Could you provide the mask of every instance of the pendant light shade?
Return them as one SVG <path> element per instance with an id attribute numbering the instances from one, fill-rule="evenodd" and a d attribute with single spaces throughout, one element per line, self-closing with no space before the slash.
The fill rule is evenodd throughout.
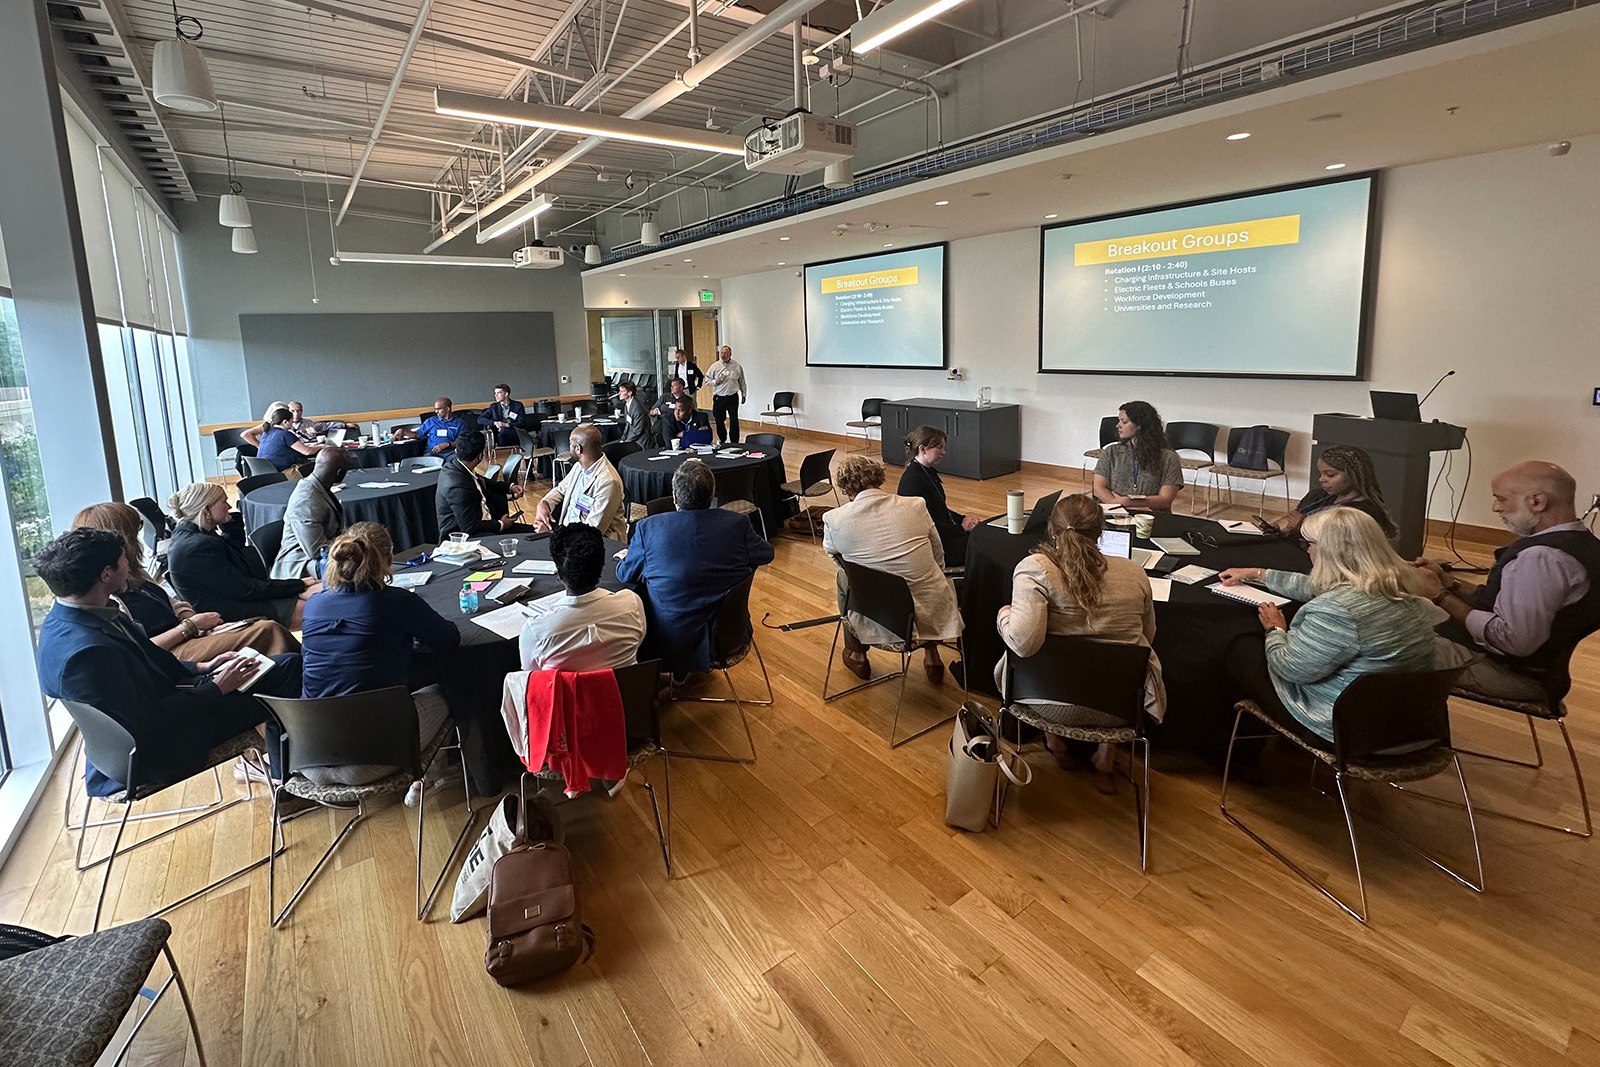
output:
<path id="1" fill-rule="evenodd" d="M 248 228 L 252 226 L 252 220 L 248 203 L 244 196 L 237 192 L 221 195 L 219 207 L 219 221 L 222 226 L 233 228 Z"/>
<path id="2" fill-rule="evenodd" d="M 658 225 L 652 220 L 647 220 L 642 223 L 640 239 L 640 244 L 644 246 L 655 246 L 660 244 L 660 233 Z"/>
<path id="3" fill-rule="evenodd" d="M 241 254 L 256 254 L 258 250 L 252 227 L 246 226 L 232 229 L 232 251 Z"/>
<path id="4" fill-rule="evenodd" d="M 826 188 L 833 189 L 842 189 L 849 188 L 853 183 L 853 169 L 850 160 L 844 159 L 828 164 L 825 169 L 823 183 Z"/>
<path id="5" fill-rule="evenodd" d="M 211 112 L 219 107 L 216 93 L 202 53 L 192 41 L 180 38 L 161 40 L 155 47 L 153 66 L 153 96 L 157 103 L 174 110 L 189 112 Z"/>
<path id="6" fill-rule="evenodd" d="M 603 255 L 601 247 L 598 244 L 593 243 L 586 245 L 584 255 L 585 263 L 589 265 L 596 265 L 602 263 L 603 259 Z"/>

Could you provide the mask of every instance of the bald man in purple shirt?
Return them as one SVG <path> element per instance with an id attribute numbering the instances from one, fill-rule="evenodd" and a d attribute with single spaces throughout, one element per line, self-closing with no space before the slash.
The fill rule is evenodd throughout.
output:
<path id="1" fill-rule="evenodd" d="M 1452 617 L 1441 631 L 1452 641 L 1478 654 L 1461 675 L 1460 686 L 1492 697 L 1543 702 L 1553 686 L 1564 682 L 1565 661 L 1573 646 L 1600 627 L 1600 540 L 1580 522 L 1576 509 L 1576 479 L 1555 464 L 1534 461 L 1516 465 L 1492 480 L 1493 509 L 1519 540 L 1496 552 L 1496 562 L 1483 586 L 1469 586 L 1444 572 L 1436 562 L 1418 559 L 1420 594 L 1428 596 Z"/>

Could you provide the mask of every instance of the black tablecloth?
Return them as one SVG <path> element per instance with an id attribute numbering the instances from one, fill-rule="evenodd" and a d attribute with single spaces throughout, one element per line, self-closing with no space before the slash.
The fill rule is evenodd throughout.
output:
<path id="1" fill-rule="evenodd" d="M 384 467 L 396 462 L 423 456 L 423 442 L 417 438 L 405 441 L 365 447 L 344 446 L 351 468 L 364 469 Z"/>
<path id="2" fill-rule="evenodd" d="M 462 728 L 466 762 L 476 795 L 491 796 L 514 785 L 523 768 L 508 739 L 500 712 L 502 685 L 505 674 L 519 669 L 518 644 L 470 621 L 459 609 L 459 595 L 464 577 L 472 572 L 503 570 L 506 577 L 523 577 L 510 573 L 516 564 L 528 559 L 550 559 L 547 534 L 487 535 L 479 539 L 489 550 L 498 550 L 499 541 L 515 535 L 520 544 L 515 559 L 487 561 L 463 568 L 431 562 L 417 567 L 396 566 L 396 572 L 429 571 L 434 576 L 415 592 L 441 615 L 456 622 L 462 639 L 460 648 L 441 653 L 419 653 L 418 662 L 425 670 L 430 664 L 445 693 L 452 715 Z M 613 554 L 624 546 L 619 542 L 606 541 L 607 560 L 600 584 L 604 589 L 620 589 Z M 553 575 L 530 576 L 535 595 L 542 596 L 562 591 L 560 581 Z M 396 554 L 399 560 L 414 558 L 428 544 Z M 480 595 L 480 614 L 501 607 Z"/>
<path id="3" fill-rule="evenodd" d="M 754 466 L 759 467 L 754 484 L 754 502 L 763 514 L 768 538 L 775 538 L 782 530 L 784 520 L 796 511 L 794 499 L 784 494 L 780 486 L 787 480 L 784 462 L 780 451 L 766 450 L 763 458 L 744 457 L 732 458 L 719 455 L 696 457 L 689 454 L 656 458 L 664 455 L 663 450 L 647 450 L 624 457 L 618 467 L 629 503 L 644 504 L 660 497 L 671 496 L 671 477 L 685 459 L 702 457 L 714 471 Z"/>
<path id="4" fill-rule="evenodd" d="M 1169 601 L 1156 603 L 1157 630 L 1153 647 L 1161 662 L 1168 695 L 1168 711 L 1161 728 L 1164 739 L 1211 750 L 1226 744 L 1233 703 L 1246 695 L 1233 684 L 1222 665 L 1222 652 L 1237 636 L 1262 633 L 1256 608 L 1208 592 L 1215 579 L 1194 586 L 1173 581 Z M 1010 602 L 1013 570 L 1042 537 L 1011 534 L 983 523 L 971 532 L 961 597 L 968 684 L 975 691 L 997 697 L 992 672 L 1005 648 L 995 627 L 998 608 Z M 1247 566 L 1306 572 L 1310 570 L 1310 558 L 1297 543 L 1277 538 L 1231 538 L 1242 543 L 1216 549 L 1199 544 L 1201 555 L 1179 557 L 1179 564 L 1193 563 L 1215 570 Z M 1160 518 L 1162 536 L 1188 530 L 1218 534 L 1223 531 L 1217 522 L 1174 514 Z M 1139 547 L 1154 548 L 1149 542 L 1135 538 Z M 1283 610 L 1292 616 L 1293 603 Z"/>
<path id="5" fill-rule="evenodd" d="M 437 469 L 412 473 L 406 464 L 398 473 L 385 468 L 352 470 L 346 473 L 343 489 L 337 493 L 348 525 L 363 521 L 377 522 L 388 529 L 397 551 L 416 545 L 436 541 L 438 534 L 435 494 L 439 474 Z M 291 481 L 260 487 L 239 500 L 239 508 L 248 531 L 282 519 L 295 483 Z M 405 482 L 404 487 L 377 489 L 360 488 L 360 482 Z"/>

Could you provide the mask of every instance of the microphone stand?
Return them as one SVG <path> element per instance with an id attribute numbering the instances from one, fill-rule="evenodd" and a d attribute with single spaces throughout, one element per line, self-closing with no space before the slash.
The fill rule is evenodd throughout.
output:
<path id="1" fill-rule="evenodd" d="M 1423 397 L 1418 404 L 1419 409 L 1424 405 L 1446 378 L 1452 376 L 1457 372 L 1454 370 L 1447 371 Z"/>

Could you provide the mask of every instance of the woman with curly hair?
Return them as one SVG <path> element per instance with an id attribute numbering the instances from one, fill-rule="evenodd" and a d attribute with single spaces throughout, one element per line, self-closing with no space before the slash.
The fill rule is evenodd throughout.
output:
<path id="1" fill-rule="evenodd" d="M 1305 519 L 1311 515 L 1331 507 L 1354 507 L 1374 519 L 1387 538 L 1393 539 L 1398 531 L 1386 507 L 1371 458 L 1365 450 L 1355 446 L 1333 445 L 1323 450 L 1316 460 L 1317 484 L 1302 498 L 1292 513 L 1274 525 L 1283 533 L 1298 533 Z"/>
<path id="2" fill-rule="evenodd" d="M 1180 458 L 1168 445 L 1162 421 L 1154 406 L 1142 401 L 1132 401 L 1121 406 L 1118 413 L 1117 440 L 1104 449 L 1093 475 L 1093 495 L 1104 503 L 1139 508 L 1170 510 L 1184 483 Z"/>

